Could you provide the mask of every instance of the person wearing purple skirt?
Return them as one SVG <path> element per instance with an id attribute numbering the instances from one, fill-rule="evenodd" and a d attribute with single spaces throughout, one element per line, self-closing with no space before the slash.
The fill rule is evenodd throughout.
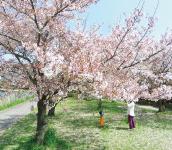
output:
<path id="1" fill-rule="evenodd" d="M 133 101 L 129 101 L 127 104 L 128 108 L 128 117 L 129 129 L 131 129 L 135 128 L 135 122 L 134 118 L 135 114 L 134 112 L 135 104 Z"/>

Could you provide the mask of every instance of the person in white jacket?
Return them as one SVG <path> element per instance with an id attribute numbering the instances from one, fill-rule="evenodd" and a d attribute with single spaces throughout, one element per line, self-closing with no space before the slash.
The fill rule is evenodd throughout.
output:
<path id="1" fill-rule="evenodd" d="M 131 129 L 135 128 L 135 122 L 134 118 L 135 114 L 134 113 L 135 103 L 133 101 L 129 101 L 127 104 L 128 108 L 128 118 L 129 128 Z"/>

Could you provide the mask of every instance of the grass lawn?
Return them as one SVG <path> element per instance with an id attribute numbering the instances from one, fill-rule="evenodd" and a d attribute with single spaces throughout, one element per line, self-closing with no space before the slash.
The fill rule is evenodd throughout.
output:
<path id="1" fill-rule="evenodd" d="M 41 146 L 35 145 L 32 139 L 35 132 L 36 122 L 36 118 L 35 114 L 31 114 L 27 116 L 14 125 L 12 128 L 7 130 L 0 138 L 0 150 L 57 150 L 171 150 L 172 142 L 172 112 L 170 111 L 163 113 L 156 113 L 156 111 L 144 110 L 136 107 L 136 124 L 137 128 L 133 131 L 128 130 L 126 106 L 122 103 L 104 101 L 103 105 L 105 114 L 105 128 L 100 128 L 98 123 L 99 119 L 99 115 L 97 111 L 97 101 L 78 101 L 71 98 L 59 104 L 56 109 L 56 116 L 49 119 L 49 132 L 46 136 L 46 140 L 48 144 Z"/>
<path id="2" fill-rule="evenodd" d="M 1 106 L 0 104 L 0 111 L 4 110 L 17 105 L 25 102 L 33 99 L 35 97 L 33 96 L 28 96 L 23 98 L 17 99 L 14 101 L 2 104 Z"/>

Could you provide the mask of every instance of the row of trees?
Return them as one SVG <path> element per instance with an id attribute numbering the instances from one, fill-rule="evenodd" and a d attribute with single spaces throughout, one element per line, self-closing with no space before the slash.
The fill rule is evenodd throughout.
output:
<path id="1" fill-rule="evenodd" d="M 18 88 L 28 88 L 37 94 L 38 100 L 38 105 L 36 141 L 40 144 L 42 144 L 47 123 L 46 117 L 47 113 L 47 105 L 51 108 L 49 114 L 53 114 L 55 107 L 59 101 L 63 100 L 71 90 L 77 90 L 82 93 L 86 92 L 99 98 L 106 97 L 110 99 L 127 100 L 133 100 L 137 101 L 140 96 L 154 100 L 159 99 L 171 99 L 171 80 L 167 74 L 171 72 L 171 54 L 172 39 L 171 35 L 164 35 L 160 41 L 153 40 L 151 33 L 154 26 L 154 17 L 145 17 L 143 13 L 143 5 L 135 9 L 131 15 L 126 18 L 124 25 L 117 25 L 113 27 L 111 34 L 106 37 L 99 35 L 98 28 L 94 27 L 86 31 L 80 22 L 77 25 L 76 30 L 72 31 L 67 28 L 67 24 L 71 19 L 76 19 L 78 14 L 85 11 L 89 5 L 98 2 L 95 0 L 38 0 L 0 0 L 0 75 L 4 82 L 8 83 L 8 86 L 12 86 Z M 143 27 L 142 21 L 147 22 Z M 54 98 L 58 96 L 58 101 Z"/>

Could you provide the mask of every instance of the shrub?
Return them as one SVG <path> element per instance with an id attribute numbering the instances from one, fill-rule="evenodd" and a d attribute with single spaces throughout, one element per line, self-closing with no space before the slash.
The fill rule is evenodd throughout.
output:
<path id="1" fill-rule="evenodd" d="M 56 146 L 56 133 L 55 129 L 51 128 L 49 128 L 46 132 L 44 138 L 44 145 L 46 145 L 46 146 L 55 148 Z"/>

